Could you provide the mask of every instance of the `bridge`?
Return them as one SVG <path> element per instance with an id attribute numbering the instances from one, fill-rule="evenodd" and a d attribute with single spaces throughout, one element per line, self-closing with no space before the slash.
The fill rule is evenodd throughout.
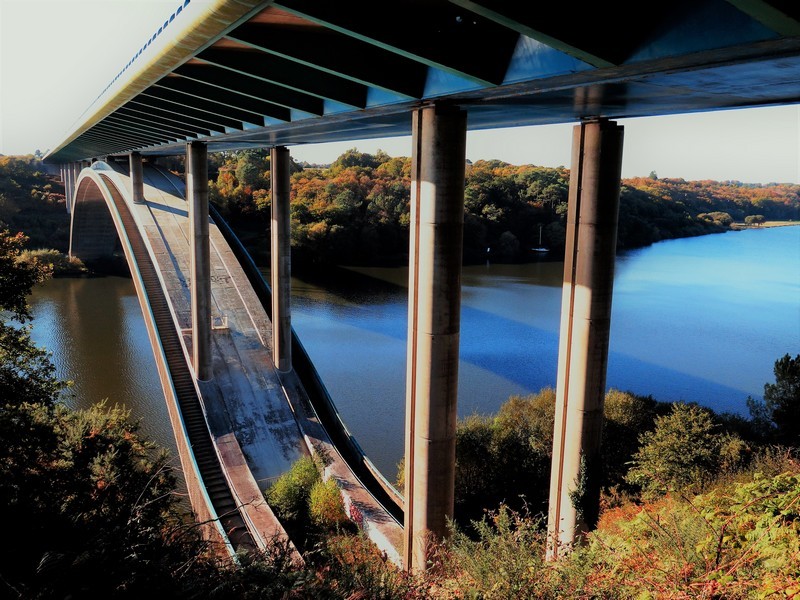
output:
<path id="1" fill-rule="evenodd" d="M 684 0 L 647 6 L 627 0 L 548 7 L 508 0 L 397 0 L 376 11 L 375 4 L 357 1 L 184 0 L 154 30 L 45 160 L 61 165 L 72 219 L 72 253 L 84 257 L 102 256 L 117 235 L 122 241 L 144 310 L 196 512 L 221 524 L 218 537 L 231 547 L 257 547 L 280 527 L 259 495 L 260 487 L 302 453 L 329 450 L 335 461 L 328 467 L 365 529 L 408 568 L 425 568 L 428 539 L 444 536 L 453 504 L 465 136 L 467 129 L 574 122 L 549 519 L 551 558 L 595 524 L 600 482 L 593 466 L 599 450 L 609 333 L 623 135 L 620 118 L 796 103 L 800 97 L 800 8 L 787 0 Z M 402 498 L 377 474 L 343 425 L 290 328 L 289 146 L 300 144 L 410 134 L 412 163 L 405 488 Z M 251 271 L 252 264 L 218 216 L 209 218 L 206 153 L 256 147 L 271 148 L 271 270 L 269 290 Z M 185 155 L 186 187 L 157 165 L 158 156 Z"/>

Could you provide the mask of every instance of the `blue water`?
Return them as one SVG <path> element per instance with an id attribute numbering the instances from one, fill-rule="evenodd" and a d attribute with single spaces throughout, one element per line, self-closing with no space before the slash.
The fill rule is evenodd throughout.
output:
<path id="1" fill-rule="evenodd" d="M 760 397 L 765 383 L 773 380 L 773 362 L 785 353 L 800 354 L 800 226 L 742 231 L 662 242 L 646 248 L 621 253 L 617 259 L 607 386 L 653 396 L 660 401 L 694 401 L 720 410 L 745 414 L 747 396 Z M 293 323 L 347 424 L 373 461 L 391 478 L 403 451 L 407 299 L 406 269 L 356 269 L 365 277 L 363 285 L 317 287 L 313 282 L 298 280 L 293 283 Z M 555 384 L 563 263 L 543 262 L 526 265 L 490 265 L 467 267 L 463 275 L 459 414 L 494 412 L 509 395 L 530 393 Z"/>
<path id="2" fill-rule="evenodd" d="M 607 386 L 653 395 L 656 399 L 695 401 L 720 410 L 744 413 L 747 395 L 760 397 L 765 382 L 773 381 L 773 362 L 785 353 L 800 354 L 800 227 L 783 227 L 668 241 L 621 254 L 617 259 Z M 403 451 L 407 303 L 407 269 L 351 269 L 360 279 L 317 284 L 299 279 L 293 281 L 293 323 L 351 431 L 381 470 L 391 478 Z M 34 316 L 33 338 L 52 352 L 59 376 L 76 382 L 67 398 L 71 405 L 84 406 L 105 398 L 130 408 L 147 433 L 167 448 L 174 445 L 154 362 L 132 283 L 127 278 L 58 279 L 36 289 L 31 299 Z M 509 395 L 530 393 L 555 384 L 563 265 L 556 261 L 523 265 L 484 265 L 465 268 L 463 275 L 459 414 L 495 412 Z"/>

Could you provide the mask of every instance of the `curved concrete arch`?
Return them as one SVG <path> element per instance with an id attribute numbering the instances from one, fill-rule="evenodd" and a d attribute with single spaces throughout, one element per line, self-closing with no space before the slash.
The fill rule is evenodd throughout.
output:
<path id="1" fill-rule="evenodd" d="M 99 260 L 112 255 L 117 237 L 130 268 L 154 353 L 193 509 L 200 523 L 225 523 L 225 530 L 238 533 L 228 525 L 234 513 L 260 548 L 274 537 L 289 538 L 263 498 L 261 483 L 271 481 L 289 468 L 297 456 L 322 450 L 332 461 L 324 471 L 339 484 L 348 512 L 386 554 L 399 564 L 402 524 L 386 504 L 399 506 L 400 500 L 384 490 L 381 501 L 359 477 L 376 478 L 363 464 L 367 460 L 358 447 L 355 473 L 344 458 L 324 427 L 330 427 L 350 438 L 329 398 L 323 413 L 334 413 L 323 427 L 296 372 L 278 374 L 270 358 L 269 345 L 271 321 L 249 275 L 242 270 L 243 257 L 231 250 L 231 243 L 217 228 L 225 223 L 215 216 L 211 221 L 211 239 L 217 276 L 213 283 L 216 310 L 222 317 L 213 337 L 218 373 L 213 383 L 198 381 L 191 369 L 191 315 L 188 295 L 189 245 L 185 192 L 179 179 L 153 165 L 144 170 L 146 203 L 134 204 L 131 180 L 122 164 L 97 162 L 82 171 L 76 181 L 72 217 L 71 254 L 85 260 Z M 183 400 L 187 389 L 196 394 L 199 414 Z M 232 494 L 231 505 L 219 499 L 219 487 L 227 487 Z M 212 448 L 201 448 L 197 427 L 201 427 Z M 209 474 L 210 463 L 217 464 L 223 475 Z M 178 358 L 182 366 L 173 368 Z M 230 536 L 230 543 L 241 545 Z"/>
<path id="2" fill-rule="evenodd" d="M 89 263 L 103 259 L 111 259 L 119 237 L 111 211 L 112 195 L 99 173 L 105 163 L 96 163 L 92 167 L 83 169 L 76 180 L 75 191 L 72 202 L 69 255 Z"/>
<path id="3" fill-rule="evenodd" d="M 191 505 L 205 537 L 225 549 L 220 553 L 234 556 L 236 549 L 232 546 L 234 529 L 244 529 L 234 521 L 231 529 L 231 519 L 239 518 L 239 513 L 220 515 L 206 489 L 203 474 L 196 456 L 195 441 L 184 418 L 181 406 L 185 404 L 179 396 L 174 379 L 173 367 L 169 359 L 156 313 L 165 310 L 153 304 L 145 279 L 148 275 L 142 271 L 134 249 L 136 232 L 126 230 L 124 211 L 129 218 L 128 229 L 138 229 L 138 225 L 130 210 L 132 203 L 129 192 L 123 182 L 117 181 L 116 169 L 102 162 L 96 162 L 91 167 L 83 169 L 76 180 L 73 209 L 71 215 L 70 254 L 86 261 L 98 260 L 111 257 L 116 244 L 120 243 L 129 267 L 153 351 L 158 373 L 168 410 Z M 252 540 L 238 536 L 236 541 L 252 547 Z M 173 318 L 168 315 L 169 325 L 175 335 Z"/>

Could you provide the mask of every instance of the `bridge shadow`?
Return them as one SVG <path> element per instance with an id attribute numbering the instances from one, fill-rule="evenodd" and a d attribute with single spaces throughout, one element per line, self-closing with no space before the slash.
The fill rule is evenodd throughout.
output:
<path id="1" fill-rule="evenodd" d="M 462 305 L 460 359 L 464 364 L 474 366 L 476 373 L 484 372 L 506 381 L 527 393 L 535 393 L 544 387 L 555 386 L 558 356 L 558 313 L 542 318 L 554 320 L 552 329 L 543 328 L 467 305 Z M 407 290 L 405 286 L 339 267 L 300 275 L 300 310 L 304 308 L 327 323 L 319 326 L 345 329 L 351 333 L 359 330 L 387 338 L 392 362 L 398 361 L 407 337 Z M 625 353 L 624 349 L 614 350 L 612 329 L 612 349 L 609 353 L 607 386 L 643 395 L 653 395 L 657 400 L 695 402 L 712 407 L 716 410 L 746 414 L 746 392 L 709 379 L 645 361 Z M 467 403 L 481 411 L 492 412 L 496 410 L 497 398 L 477 399 L 475 391 L 461 390 L 459 396 L 472 397 Z M 314 349 L 314 336 L 304 336 L 310 352 Z M 371 354 L 377 350 L 370 347 L 363 352 Z M 404 361 L 396 367 L 405 371 Z"/>
<path id="2" fill-rule="evenodd" d="M 188 217 L 188 210 L 179 209 L 167 205 L 152 201 L 148 200 L 147 202 L 148 206 L 152 209 L 161 211 L 169 213 L 183 217 Z"/>

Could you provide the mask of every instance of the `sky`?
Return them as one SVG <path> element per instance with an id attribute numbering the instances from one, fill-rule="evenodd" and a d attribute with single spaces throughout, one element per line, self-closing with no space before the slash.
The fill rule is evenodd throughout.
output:
<path id="1" fill-rule="evenodd" d="M 51 149 L 66 136 L 74 123 L 152 33 L 181 4 L 176 0 L 0 0 L 0 154 L 24 154 Z M 646 176 L 655 171 L 659 177 L 742 181 L 750 183 L 800 183 L 800 104 L 788 106 L 618 120 L 625 128 L 622 177 Z M 498 159 L 514 164 L 531 164 L 554 167 L 570 165 L 572 124 L 468 132 L 467 159 Z M 326 164 L 351 147 L 369 153 L 381 149 L 393 156 L 410 156 L 411 143 L 409 137 L 297 146 L 290 147 L 295 160 Z M 193 0 L 191 7 L 196 10 L 208 0 Z"/>

